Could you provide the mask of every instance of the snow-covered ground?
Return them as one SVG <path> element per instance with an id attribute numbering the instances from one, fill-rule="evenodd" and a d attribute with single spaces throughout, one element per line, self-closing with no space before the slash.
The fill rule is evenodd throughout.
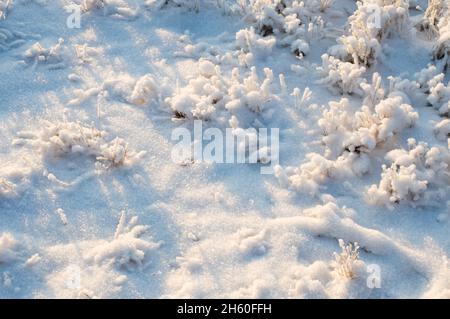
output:
<path id="1" fill-rule="evenodd" d="M 312 0 L 0 0 L 0 298 L 450 298 L 450 76 L 450 35 L 449 2 L 441 0 Z M 174 129 L 182 127 L 194 132 L 194 120 L 201 120 L 204 127 L 237 132 L 250 128 L 279 129 L 279 163 L 272 174 L 261 174 L 262 164 L 221 164 L 187 158 L 182 164 L 172 159 Z"/>

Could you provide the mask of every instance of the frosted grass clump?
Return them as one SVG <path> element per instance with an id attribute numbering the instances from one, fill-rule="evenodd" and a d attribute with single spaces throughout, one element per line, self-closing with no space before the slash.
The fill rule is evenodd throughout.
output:
<path id="1" fill-rule="evenodd" d="M 377 59 L 382 53 L 382 42 L 387 38 L 393 35 L 407 35 L 411 33 L 411 28 L 408 11 L 409 5 L 408 1 L 404 0 L 365 0 L 357 2 L 357 9 L 348 20 L 349 34 L 343 36 L 338 40 L 339 44 L 331 48 L 329 52 L 343 61 L 365 66 L 370 67 L 376 63 Z M 374 20 L 374 12 L 378 14 Z"/>
<path id="2" fill-rule="evenodd" d="M 127 144 L 123 139 L 117 138 L 109 142 L 106 140 L 107 132 L 97 130 L 94 126 L 85 126 L 79 123 L 73 122 L 56 123 L 44 122 L 42 129 L 36 133 L 31 132 L 25 133 L 26 132 L 19 133 L 19 137 L 22 136 L 22 140 L 29 143 L 39 149 L 42 155 L 47 158 L 60 158 L 72 155 L 82 155 L 95 158 L 101 164 L 106 168 L 124 166 L 132 164 L 143 156 L 145 152 L 137 153 L 129 149 Z M 15 142 L 20 143 L 21 139 Z"/>
<path id="3" fill-rule="evenodd" d="M 427 143 L 422 142 L 418 143 L 413 139 L 408 139 L 409 150 L 397 149 L 389 152 L 386 156 L 389 166 L 383 165 L 383 170 L 379 185 L 372 185 L 367 192 L 369 202 L 373 204 L 385 205 L 391 209 L 393 208 L 392 204 L 404 202 L 414 206 L 421 205 L 431 205 L 433 200 L 443 199 L 447 198 L 449 190 L 450 174 L 450 153 L 448 149 L 441 147 L 429 147 Z"/>
<path id="4" fill-rule="evenodd" d="M 352 279 L 356 277 L 357 273 L 356 267 L 359 260 L 359 251 L 360 247 L 359 247 L 358 243 L 353 243 L 355 244 L 350 243 L 346 245 L 343 239 L 339 239 L 339 245 L 342 250 L 340 254 L 334 252 L 335 262 L 335 268 L 338 274 L 343 277 L 347 279 Z"/>
<path id="5" fill-rule="evenodd" d="M 360 86 L 366 81 L 363 77 L 366 71 L 365 67 L 356 65 L 348 62 L 343 62 L 335 57 L 325 54 L 322 57 L 322 64 L 321 71 L 324 77 L 319 83 L 326 84 L 331 91 L 337 94 L 362 94 Z"/>
<path id="6" fill-rule="evenodd" d="M 87 252 L 84 257 L 88 262 L 92 262 L 98 265 L 107 264 L 113 264 L 119 269 L 123 268 L 127 270 L 141 270 L 146 266 L 149 261 L 149 254 L 161 245 L 141 238 L 148 230 L 148 226 L 138 225 L 136 216 L 127 222 L 125 213 L 122 213 L 121 217 L 114 236 L 113 240 L 101 242 Z"/>
<path id="7" fill-rule="evenodd" d="M 140 8 L 133 8 L 129 6 L 131 2 L 123 0 L 82 0 L 80 4 L 81 6 L 82 12 L 92 12 L 99 11 L 106 16 L 110 16 L 122 19 L 133 19 L 137 17 L 139 12 L 138 9 Z"/>
<path id="8" fill-rule="evenodd" d="M 199 71 L 197 76 L 189 80 L 186 86 L 180 88 L 170 97 L 165 100 L 166 103 L 172 111 L 176 118 L 198 119 L 205 120 L 213 120 L 225 124 L 234 117 L 235 127 L 247 127 L 252 125 L 252 121 L 257 117 L 273 107 L 276 102 L 280 100 L 278 96 L 274 93 L 274 76 L 272 70 L 268 68 L 264 68 L 264 78 L 260 78 L 255 67 L 252 67 L 248 75 L 242 75 L 238 68 L 234 68 L 229 76 L 222 73 L 220 66 L 213 66 L 212 62 L 207 62 L 202 59 L 199 63 Z"/>
<path id="9" fill-rule="evenodd" d="M 29 48 L 29 49 L 25 51 L 23 55 L 24 63 L 29 64 L 35 66 L 39 64 L 47 65 L 47 68 L 52 69 L 65 68 L 64 58 L 65 54 L 64 39 L 59 37 L 58 43 L 48 48 L 43 47 L 38 41 Z"/>

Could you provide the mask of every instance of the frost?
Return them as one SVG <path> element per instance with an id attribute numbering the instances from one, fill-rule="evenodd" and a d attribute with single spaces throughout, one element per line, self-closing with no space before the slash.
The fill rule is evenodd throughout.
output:
<path id="1" fill-rule="evenodd" d="M 271 54 L 272 50 L 276 43 L 276 38 L 272 36 L 268 37 L 263 37 L 255 33 L 254 27 L 249 29 L 243 29 L 236 33 L 236 46 L 245 53 L 250 53 L 254 56 L 261 56 L 265 57 Z"/>
<path id="2" fill-rule="evenodd" d="M 392 203 L 408 202 L 414 205 L 427 205 L 431 203 L 430 201 L 445 197 L 448 192 L 448 184 L 450 180 L 450 153 L 448 149 L 439 147 L 429 147 L 427 143 L 418 143 L 413 139 L 408 140 L 410 150 L 397 149 L 390 152 L 385 156 L 390 164 L 390 167 L 383 165 L 380 184 L 371 186 L 368 191 L 368 198 L 370 203 L 386 205 L 392 209 Z"/>
<path id="3" fill-rule="evenodd" d="M 238 69 L 234 68 L 229 76 L 222 74 L 221 67 L 215 66 L 213 75 L 211 62 L 200 61 L 200 66 L 199 75 L 189 80 L 186 86 L 180 88 L 170 97 L 165 100 L 166 104 L 170 107 L 175 117 L 193 119 L 214 120 L 220 123 L 227 123 L 234 115 L 242 126 L 252 126 L 251 120 L 255 118 L 258 114 L 263 113 L 274 105 L 280 99 L 274 92 L 273 84 L 274 76 L 271 69 L 265 67 L 264 72 L 265 78 L 260 80 L 255 67 L 252 67 L 250 74 L 246 77 L 242 76 Z M 205 63 L 208 63 L 210 72 L 205 75 Z"/>
<path id="4" fill-rule="evenodd" d="M 450 83 L 446 86 L 441 82 L 435 81 L 438 79 L 443 81 L 443 75 L 439 75 L 439 78 L 430 80 L 430 93 L 428 97 L 428 102 L 437 110 L 440 115 L 444 115 L 449 116 L 450 114 Z"/>
<path id="5" fill-rule="evenodd" d="M 54 270 L 47 278 L 48 285 L 56 296 L 68 298 L 106 298 L 117 297 L 124 285 L 128 283 L 130 274 L 143 271 L 150 266 L 156 251 L 160 247 L 160 243 L 155 243 L 145 236 L 149 227 L 138 224 L 137 217 L 127 218 L 126 213 L 122 212 L 115 234 L 109 239 L 101 239 L 80 241 L 48 247 L 45 252 L 45 259 L 56 262 L 64 262 L 61 266 Z"/>
<path id="6" fill-rule="evenodd" d="M 408 11 L 409 5 L 407 0 L 365 0 L 357 2 L 357 9 L 348 20 L 349 30 L 349 34 L 338 39 L 339 44 L 337 46 L 330 48 L 329 52 L 343 61 L 365 66 L 369 67 L 375 64 L 378 57 L 382 52 L 381 45 L 384 40 L 394 34 L 406 35 L 410 34 L 411 28 Z"/>
<path id="7" fill-rule="evenodd" d="M 336 266 L 335 267 L 338 274 L 343 277 L 349 279 L 353 279 L 356 275 L 355 270 L 355 266 L 358 262 L 359 254 L 359 247 L 358 243 L 353 244 L 349 243 L 347 246 L 344 241 L 345 240 L 339 239 L 339 246 L 341 247 L 342 251 L 340 254 L 334 253 Z"/>
<path id="8" fill-rule="evenodd" d="M 63 55 L 63 47 L 64 39 L 60 38 L 57 44 L 49 48 L 45 48 L 38 42 L 32 45 L 23 55 L 24 61 L 28 64 L 36 65 L 38 64 L 42 64 L 46 65 L 48 69 L 56 69 L 65 67 Z"/>
<path id="9" fill-rule="evenodd" d="M 363 152 L 367 153 L 374 149 L 378 144 L 388 141 L 405 129 L 414 125 L 418 118 L 418 115 L 409 104 L 402 103 L 402 97 L 391 97 L 382 100 L 373 107 L 363 105 L 360 110 L 355 110 L 350 107 L 346 98 L 338 102 L 330 102 L 330 106 L 329 110 L 325 110 L 322 117 L 319 121 L 319 125 L 326 136 L 322 139 L 328 150 L 328 154 L 335 157 L 340 155 L 345 151 L 356 152 L 358 153 Z M 375 100 L 371 99 L 372 102 L 377 102 L 379 98 Z"/>
<path id="10" fill-rule="evenodd" d="M 145 153 L 141 152 L 139 153 L 129 150 L 128 145 L 123 139 L 117 138 L 109 142 L 106 141 L 107 132 L 100 131 L 93 127 L 86 126 L 76 122 L 54 123 L 44 121 L 42 129 L 36 133 L 31 132 L 29 137 L 22 139 L 41 150 L 40 151 L 45 158 L 59 158 L 71 155 L 82 155 L 94 158 L 106 168 L 131 165 L 137 160 L 141 158 Z"/>
<path id="11" fill-rule="evenodd" d="M 88 262 L 91 261 L 99 265 L 112 262 L 117 267 L 129 270 L 139 270 L 146 266 L 149 261 L 149 253 L 159 248 L 160 244 L 150 242 L 140 237 L 148 231 L 148 226 L 135 225 L 135 220 L 132 219 L 129 225 L 124 225 L 126 216 L 122 212 L 121 222 L 118 226 L 113 240 L 99 244 L 86 253 L 85 257 Z"/>
<path id="12" fill-rule="evenodd" d="M 130 7 L 130 2 L 123 0 L 82 0 L 80 4 L 83 12 L 100 11 L 106 16 L 110 16 L 129 20 L 137 17 L 138 13 L 138 8 L 134 8 Z"/>
<path id="13" fill-rule="evenodd" d="M 450 139 L 450 119 L 445 119 L 440 122 L 436 124 L 434 131 L 438 139 L 446 141 L 449 137 Z"/>
<path id="14" fill-rule="evenodd" d="M 359 66 L 348 62 L 343 62 L 325 53 L 322 57 L 322 66 L 321 71 L 325 77 L 319 82 L 326 85 L 334 92 L 338 94 L 350 94 L 354 93 L 358 94 L 362 94 L 360 86 L 365 80 L 363 76 L 367 70 L 363 66 Z"/>

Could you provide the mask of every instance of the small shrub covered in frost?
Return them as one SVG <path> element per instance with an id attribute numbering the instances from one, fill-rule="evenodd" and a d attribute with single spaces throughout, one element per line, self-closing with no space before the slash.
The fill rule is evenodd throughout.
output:
<path id="1" fill-rule="evenodd" d="M 322 66 L 321 71 L 325 77 L 321 81 L 321 83 L 328 85 L 329 89 L 338 94 L 350 94 L 354 93 L 358 94 L 362 93 L 360 86 L 365 80 L 363 77 L 366 71 L 365 67 L 356 65 L 348 62 L 343 62 L 335 57 L 324 54 L 322 57 Z"/>
<path id="2" fill-rule="evenodd" d="M 43 155 L 47 157 L 63 157 L 72 154 L 80 154 L 93 157 L 107 168 L 131 164 L 145 154 L 143 152 L 139 153 L 129 150 L 127 143 L 123 139 L 116 138 L 110 142 L 106 141 L 107 132 L 100 131 L 93 127 L 85 126 L 79 123 L 72 122 L 68 122 L 56 124 L 48 122 L 45 122 L 40 132 L 36 134 L 32 133 L 18 135 L 23 135 L 30 139 L 31 144 L 39 147 Z"/>
<path id="3" fill-rule="evenodd" d="M 11 262 L 17 258 L 17 252 L 16 250 L 18 246 L 18 243 L 12 235 L 8 233 L 4 233 L 0 235 L 0 265 Z"/>
<path id="4" fill-rule="evenodd" d="M 63 54 L 64 46 L 63 48 L 64 39 L 60 38 L 57 44 L 49 48 L 45 48 L 38 42 L 32 45 L 23 55 L 24 61 L 29 64 L 44 64 L 51 68 L 59 68 L 64 67 L 64 61 Z"/>
<path id="5" fill-rule="evenodd" d="M 339 239 L 339 245 L 343 251 L 339 254 L 334 252 L 335 262 L 335 268 L 338 274 L 343 277 L 347 279 L 352 279 L 356 277 L 356 272 L 355 268 L 359 258 L 359 247 L 358 243 L 354 243 L 354 245 L 350 242 L 347 246 L 344 241 L 345 240 Z"/>
<path id="6" fill-rule="evenodd" d="M 272 36 L 268 37 L 263 37 L 255 32 L 254 27 L 247 29 L 242 29 L 236 33 L 236 45 L 243 53 L 250 54 L 253 56 L 268 56 L 271 52 L 276 43 L 276 38 Z"/>
<path id="7" fill-rule="evenodd" d="M 272 107 L 279 99 L 277 95 L 273 93 L 273 87 L 274 76 L 271 69 L 267 68 L 264 69 L 264 78 L 260 79 L 254 66 L 248 75 L 243 77 L 237 68 L 233 69 L 230 76 L 223 75 L 219 66 L 213 67 L 210 62 L 201 61 L 199 65 L 199 75 L 189 80 L 186 86 L 180 88 L 170 97 L 165 100 L 168 105 L 176 117 L 193 119 L 214 120 L 224 123 L 229 120 L 234 115 L 238 121 L 245 121 L 249 118 L 253 118 L 257 115 Z M 239 123 L 245 126 L 247 123 Z"/>
<path id="8" fill-rule="evenodd" d="M 346 62 L 351 62 L 369 67 L 376 63 L 377 58 L 381 53 L 381 44 L 384 39 L 394 34 L 408 34 L 411 30 L 408 11 L 409 5 L 407 0 L 364 0 L 357 3 L 358 8 L 348 20 L 349 28 L 349 34 L 338 39 L 339 44 L 329 49 L 331 54 Z"/>
<path id="9" fill-rule="evenodd" d="M 350 107 L 347 99 L 344 99 L 339 102 L 329 102 L 329 110 L 325 110 L 322 117 L 319 121 L 319 125 L 322 129 L 325 135 L 323 141 L 327 148 L 327 155 L 335 157 L 339 156 L 345 151 L 360 153 L 363 152 L 368 153 L 381 143 L 386 142 L 405 129 L 414 125 L 418 118 L 418 114 L 413 109 L 410 105 L 403 102 L 401 97 L 390 97 L 380 101 L 373 108 L 365 105 L 358 110 L 355 110 Z"/>
<path id="10" fill-rule="evenodd" d="M 433 55 L 434 59 L 442 61 L 441 65 L 444 70 L 448 67 L 450 60 L 450 4 L 448 1 L 436 0 L 430 0 L 422 22 L 418 25 L 421 31 L 426 31 L 431 36 L 437 36 L 437 42 L 434 48 Z"/>
<path id="11" fill-rule="evenodd" d="M 418 143 L 413 139 L 408 140 L 409 146 L 409 150 L 397 149 L 390 152 L 385 156 L 391 166 L 383 165 L 383 170 L 379 185 L 372 185 L 368 191 L 368 198 L 370 203 L 377 204 L 386 205 L 391 208 L 393 203 L 408 202 L 415 205 L 422 204 L 427 205 L 431 199 L 447 198 L 448 194 L 448 187 L 450 180 L 450 153 L 448 149 L 440 147 L 429 147 L 427 143 Z"/>
<path id="12" fill-rule="evenodd" d="M 259 34 L 264 37 L 268 37 L 274 35 L 279 39 L 279 44 L 290 48 L 293 53 L 299 57 L 303 57 L 309 53 L 310 47 L 313 40 L 322 38 L 325 33 L 325 21 L 322 16 L 329 11 L 333 1 L 329 0 L 297 1 L 286 0 L 281 1 L 254 1 L 241 3 L 241 10 L 246 16 L 246 20 L 253 24 Z"/>
<path id="13" fill-rule="evenodd" d="M 306 155 L 307 161 L 297 168 L 289 167 L 284 169 L 278 165 L 275 170 L 275 175 L 282 186 L 287 187 L 297 192 L 313 195 L 317 195 L 321 185 L 331 179 L 341 179 L 350 178 L 356 176 L 361 176 L 369 171 L 370 167 L 370 159 L 367 154 L 357 154 L 353 152 L 348 152 L 332 160 L 328 159 L 320 154 L 312 153 Z"/>
<path id="14" fill-rule="evenodd" d="M 200 9 L 200 1 L 203 1 L 201 0 L 146 0 L 146 5 L 149 6 L 155 6 L 155 7 L 160 9 L 171 6 L 187 8 L 187 9 L 192 10 L 199 11 Z"/>
<path id="15" fill-rule="evenodd" d="M 139 270 L 146 266 L 149 261 L 149 253 L 160 247 L 160 244 L 149 241 L 141 238 L 148 230 L 148 226 L 136 225 L 138 219 L 133 217 L 127 225 L 126 220 L 126 216 L 123 212 L 113 240 L 102 243 L 97 245 L 87 252 L 85 259 L 99 265 L 104 264 L 112 263 L 119 268 L 124 268 L 128 270 Z"/>
<path id="16" fill-rule="evenodd" d="M 138 8 L 133 8 L 129 6 L 131 2 L 123 0 L 82 0 L 80 4 L 83 12 L 99 11 L 106 16 L 110 16 L 119 18 L 124 19 L 130 19 L 135 18 L 138 14 Z"/>
<path id="17" fill-rule="evenodd" d="M 380 87 L 377 88 L 378 96 L 368 96 L 367 100 L 373 106 L 363 105 L 359 110 L 351 107 L 348 100 L 344 98 L 339 102 L 329 102 L 329 109 L 323 111 L 322 117 L 318 123 L 324 134 L 322 141 L 326 147 L 325 156 L 316 153 L 306 154 L 307 161 L 298 168 L 285 168 L 277 167 L 275 171 L 276 176 L 282 185 L 302 193 L 314 194 L 318 192 L 320 185 L 331 179 L 343 179 L 362 176 L 370 171 L 371 164 L 370 155 L 378 146 L 389 142 L 398 134 L 415 123 L 418 119 L 418 115 L 409 104 L 403 103 L 401 96 L 382 98 Z M 366 88 L 368 92 L 374 91 Z"/>
<path id="18" fill-rule="evenodd" d="M 446 85 L 440 81 L 436 81 L 436 79 L 433 79 L 429 82 L 435 82 L 430 85 L 430 92 L 428 96 L 428 101 L 439 113 L 441 115 L 450 116 L 450 84 Z M 443 80 L 444 76 L 442 73 L 439 77 L 439 79 Z"/>
<path id="19" fill-rule="evenodd" d="M 434 131 L 438 139 L 442 140 L 446 140 L 450 138 L 450 119 L 445 119 L 440 122 L 436 124 Z"/>

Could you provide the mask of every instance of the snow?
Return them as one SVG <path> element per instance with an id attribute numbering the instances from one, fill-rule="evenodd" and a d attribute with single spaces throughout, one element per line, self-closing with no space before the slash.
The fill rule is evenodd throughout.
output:
<path id="1" fill-rule="evenodd" d="M 368 0 L 356 1 L 232 0 L 66 0 L 50 1 L 0 0 L 0 298 L 450 298 L 450 159 L 449 8 L 444 1 Z M 179 127 L 194 132 L 200 119 L 204 128 L 223 132 L 230 127 L 233 135 L 255 141 L 258 129 L 280 129 L 279 155 L 269 145 L 259 145 L 259 151 L 268 155 L 255 164 L 224 164 L 190 159 L 175 163 L 170 157 L 176 143 L 171 135 Z M 81 28 L 68 28 L 67 19 L 77 12 L 69 9 L 79 8 Z M 260 168 L 277 159 L 273 174 L 260 174 Z M 241 142 L 238 150 L 250 151 Z"/>

